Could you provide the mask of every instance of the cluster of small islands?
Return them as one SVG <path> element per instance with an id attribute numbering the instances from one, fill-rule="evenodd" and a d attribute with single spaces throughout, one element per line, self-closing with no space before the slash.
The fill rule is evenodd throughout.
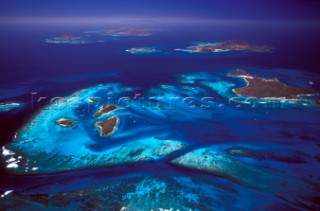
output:
<path id="1" fill-rule="evenodd" d="M 233 199 L 251 189 L 273 197 L 279 197 L 288 203 L 298 207 L 311 208 L 316 206 L 313 200 L 309 200 L 308 194 L 300 191 L 306 189 L 317 191 L 310 182 L 275 169 L 255 164 L 263 160 L 274 162 L 299 164 L 309 162 L 318 162 L 319 154 L 307 155 L 288 147 L 286 152 L 282 152 L 283 146 L 278 150 L 254 144 L 231 143 L 203 145 L 197 146 L 197 136 L 192 137 L 196 140 L 189 140 L 183 136 L 187 127 L 183 124 L 204 128 L 211 123 L 217 127 L 245 116 L 250 112 L 247 99 L 252 99 L 261 104 L 277 101 L 295 108 L 317 109 L 320 104 L 319 93 L 312 89 L 313 81 L 308 87 L 303 85 L 296 86 L 281 82 L 283 78 L 260 77 L 259 71 L 248 71 L 240 69 L 226 71 L 184 73 L 178 76 L 174 84 L 162 84 L 142 91 L 145 98 L 152 99 L 148 102 L 142 101 L 110 101 L 104 93 L 110 92 L 115 93 L 119 98 L 127 99 L 140 91 L 138 87 L 130 87 L 115 83 L 102 84 L 80 90 L 66 97 L 65 101 L 71 106 L 59 105 L 48 105 L 32 117 L 15 135 L 13 141 L 2 147 L 1 165 L 7 174 L 20 175 L 49 174 L 74 170 L 108 166 L 112 167 L 145 162 L 146 166 L 162 159 L 166 159 L 163 165 L 168 165 L 216 175 L 232 183 L 228 187 L 206 179 L 195 181 L 190 177 L 174 176 L 127 177 L 120 180 L 92 188 L 64 193 L 57 193 L 49 196 L 33 194 L 27 196 L 13 195 L 19 201 L 28 197 L 32 201 L 43 203 L 52 203 L 54 207 L 74 206 L 75 194 L 84 204 L 89 197 L 101 206 L 115 206 L 119 210 L 127 210 L 126 206 L 118 208 L 124 202 L 137 203 L 129 206 L 153 207 L 155 201 L 170 207 L 198 207 L 208 210 L 204 205 L 213 200 L 217 203 L 222 200 L 212 198 L 212 191 Z M 87 31 L 84 36 L 75 36 L 65 35 L 47 39 L 45 42 L 59 44 L 83 44 L 105 42 L 100 36 L 121 37 L 135 36 L 144 38 L 153 34 L 153 30 L 129 29 L 108 29 L 110 30 Z M 275 48 L 265 45 L 254 45 L 245 41 L 229 40 L 218 42 L 202 42 L 194 43 L 187 47 L 173 50 L 186 53 L 214 53 L 234 51 L 272 52 Z M 198 105 L 212 96 L 217 97 L 219 103 L 230 103 L 233 113 L 220 113 L 202 103 L 199 110 L 190 109 L 188 102 L 175 102 L 175 109 L 168 108 L 173 99 L 191 99 Z M 9 101 L 0 103 L 0 112 L 20 111 L 27 103 Z M 154 47 L 135 47 L 125 50 L 131 54 L 154 54 L 164 52 Z M 99 201 L 93 198 L 97 192 L 105 197 Z M 4 197 L 13 191 L 9 190 L 0 196 Z M 112 198 L 114 193 L 123 195 Z M 231 138 L 237 137 L 227 134 L 222 134 Z M 217 184 L 218 190 L 210 189 Z M 242 119 L 236 123 L 250 121 Z M 234 188 L 239 185 L 246 189 Z M 242 111 L 240 106 L 247 106 Z M 240 195 L 236 190 L 243 190 Z M 305 198 L 308 203 L 302 202 Z M 204 191 L 209 196 L 204 196 Z"/>
<path id="2" fill-rule="evenodd" d="M 280 100 L 290 100 L 299 101 L 307 104 L 320 105 L 320 100 L 308 100 L 303 98 L 303 96 L 316 96 L 319 94 L 313 90 L 306 88 L 301 87 L 289 86 L 280 82 L 277 78 L 263 78 L 251 75 L 245 71 L 240 69 L 236 70 L 228 73 L 228 76 L 242 78 L 246 82 L 247 86 L 232 89 L 232 92 L 237 96 L 241 96 L 251 98 L 261 99 Z M 25 103 L 11 102 L 0 102 L 0 112 L 4 112 L 9 111 L 22 107 Z M 118 109 L 113 105 L 106 105 L 106 107 L 102 107 L 100 111 L 96 115 L 97 118 L 106 111 L 107 112 Z M 73 124 L 72 120 L 61 119 L 56 122 L 62 125 L 69 126 Z M 116 119 L 112 118 L 108 121 L 116 125 Z M 88 99 L 92 102 L 97 101 L 93 98 Z M 103 128 L 104 123 L 99 123 L 100 127 Z M 104 135 L 109 133 L 103 132 Z M 214 85 L 218 86 L 217 84 Z"/>
<path id="3" fill-rule="evenodd" d="M 286 156 L 272 150 L 264 149 L 258 150 L 247 145 L 232 144 L 203 146 L 198 148 L 190 147 L 188 140 L 166 137 L 171 131 L 170 127 L 179 126 L 175 122 L 183 122 L 203 120 L 203 122 L 212 121 L 211 110 L 189 110 L 185 104 L 178 104 L 175 110 L 162 108 L 167 105 L 172 97 L 176 98 L 190 96 L 197 101 L 211 94 L 216 94 L 227 99 L 237 96 L 255 98 L 259 101 L 273 99 L 297 102 L 301 101 L 311 106 L 317 106 L 318 102 L 305 100 L 302 96 L 319 95 L 314 91 L 307 88 L 286 85 L 274 78 L 266 78 L 255 76 L 242 69 L 238 69 L 224 73 L 227 78 L 239 80 L 239 85 L 208 73 L 187 73 L 179 76 L 176 85 L 164 84 L 146 91 L 145 96 L 152 97 L 154 102 L 160 106 L 155 109 L 154 105 L 144 104 L 141 110 L 141 101 L 133 101 L 128 109 L 126 104 L 111 103 L 104 94 L 111 91 L 123 98 L 138 89 L 134 87 L 125 87 L 120 84 L 103 84 L 81 90 L 65 98 L 67 102 L 74 103 L 70 106 L 49 105 L 33 117 L 15 136 L 14 141 L 2 147 L 2 154 L 1 159 L 7 173 L 16 175 L 47 174 L 87 168 L 123 165 L 132 163 L 151 162 L 166 158 L 170 165 L 214 174 L 241 185 L 265 193 L 277 195 L 286 191 L 285 200 L 296 204 L 296 194 L 302 194 L 298 190 L 305 188 L 312 188 L 309 183 L 275 170 L 258 166 L 246 161 L 243 157 L 249 157 L 253 159 L 270 159 L 280 162 L 303 162 L 304 156 L 299 154 L 295 161 L 292 157 L 296 151 L 288 151 Z M 186 187 L 176 187 L 170 182 L 173 178 L 167 177 L 160 178 L 152 177 L 151 181 L 158 181 L 174 192 Z M 129 194 L 122 201 L 130 201 L 133 196 Z M 181 194 L 181 202 L 191 196 Z M 289 185 L 291 189 L 277 185 L 281 183 Z M 196 199 L 191 206 L 197 206 L 200 202 Z M 107 189 L 114 190 L 112 185 L 108 185 Z M 155 192 L 159 186 L 157 182 L 154 187 Z M 82 108 L 94 108 L 86 111 Z M 242 112 L 240 109 L 232 112 Z M 175 176 L 176 181 L 182 181 Z M 123 181 L 123 186 L 129 185 Z M 172 130 L 180 130 L 172 127 Z"/>
<path id="4" fill-rule="evenodd" d="M 315 94 L 314 92 L 306 89 L 303 90 L 282 84 L 275 79 L 269 79 L 265 80 L 258 77 L 254 77 L 243 74 L 236 76 L 243 78 L 248 84 L 248 86 L 241 89 L 237 89 L 235 92 L 237 95 L 261 98 L 274 98 L 297 99 L 297 92 L 302 95 Z M 154 30 L 150 30 L 130 28 L 124 28 L 122 29 L 110 29 L 85 32 L 86 36 L 81 36 L 65 35 L 46 39 L 45 41 L 49 43 L 62 44 L 77 44 L 100 43 L 105 41 L 100 38 L 91 37 L 90 35 L 101 35 L 115 37 L 128 37 L 132 36 L 139 37 L 145 37 L 153 35 Z M 272 52 L 275 48 L 265 45 L 253 45 L 245 41 L 239 40 L 226 40 L 228 41 L 214 42 L 203 42 L 193 43 L 192 45 L 185 48 L 178 48 L 173 50 L 191 53 L 214 53 L 234 51 Z M 151 47 L 135 47 L 124 50 L 131 54 L 152 54 L 165 53 L 164 51 Z M 0 112 L 7 111 L 20 107 L 23 105 L 16 102 L 2 102 L 0 105 Z M 313 103 L 319 104 L 318 100 Z M 261 92 L 256 90 L 262 90 Z"/>
<path id="5" fill-rule="evenodd" d="M 303 100 L 299 97 L 304 96 L 317 95 L 317 93 L 310 89 L 291 86 L 288 86 L 280 82 L 276 78 L 272 79 L 268 79 L 252 76 L 244 70 L 238 69 L 229 73 L 230 76 L 237 77 L 244 79 L 247 83 L 247 87 L 236 88 L 232 90 L 235 94 L 239 96 L 250 97 L 258 99 L 275 99 L 298 100 Z M 106 120 L 96 123 L 96 124 L 100 131 L 100 136 L 107 136 L 112 135 L 115 131 L 119 123 L 119 118 L 116 116 L 112 116 Z M 98 118 L 111 112 L 120 109 L 115 105 L 104 105 L 94 114 L 94 118 Z M 69 127 L 74 125 L 75 121 L 71 119 L 62 118 L 55 121 L 55 122 L 62 127 Z M 316 101 L 311 101 L 310 104 L 316 104 L 320 105 L 320 100 Z M 90 98 L 90 102 L 96 102 L 95 98 Z"/>
<path id="6" fill-rule="evenodd" d="M 279 82 L 277 78 L 270 79 L 262 78 L 256 76 L 252 76 L 244 70 L 238 69 L 228 73 L 229 76 L 241 78 L 247 82 L 247 86 L 233 89 L 232 90 L 235 94 L 239 96 L 250 97 L 258 99 L 272 99 L 301 100 L 301 96 L 308 96 L 317 95 L 317 92 L 310 89 L 291 86 L 288 86 L 280 82 Z M 117 127 L 119 122 L 119 117 L 113 116 L 106 120 L 96 123 L 96 124 L 100 130 L 100 135 L 105 136 L 112 135 Z M 94 114 L 94 118 L 98 118 L 111 112 L 120 109 L 115 105 L 104 105 Z M 69 127 L 74 125 L 75 121 L 71 119 L 62 118 L 55 121 L 58 124 L 63 127 Z M 311 101 L 308 103 L 320 105 L 320 101 L 319 100 L 315 101 Z M 96 102 L 96 99 L 93 97 L 88 100 L 91 102 Z M 303 100 L 304 102 L 307 100 Z"/>
<path id="7" fill-rule="evenodd" d="M 152 89 L 148 92 L 151 98 L 160 96 L 152 101 L 157 101 L 158 105 L 167 105 L 171 97 L 184 96 L 187 94 L 193 97 L 197 100 L 203 96 L 207 97 L 210 93 L 204 92 L 203 88 L 194 87 L 197 80 L 200 80 L 199 85 L 207 87 L 218 94 L 230 99 L 236 96 L 241 97 L 247 97 L 265 101 L 271 100 L 303 102 L 308 105 L 320 105 L 319 100 L 308 100 L 303 98 L 303 96 L 317 96 L 318 93 L 310 89 L 301 87 L 289 86 L 282 83 L 275 78 L 263 78 L 251 75 L 248 72 L 238 69 L 227 73 L 228 76 L 243 79 L 247 84 L 246 86 L 240 85 L 238 87 L 233 83 L 216 78 L 212 78 L 210 74 L 198 73 L 181 76 L 181 83 L 186 84 L 181 87 L 177 87 L 169 85 L 163 85 L 161 89 Z M 68 137 L 68 132 L 74 139 L 75 134 L 83 139 L 84 143 L 89 142 L 93 135 L 88 135 L 85 129 L 80 125 L 81 119 L 76 109 L 74 111 L 73 106 L 58 110 L 50 105 L 35 116 L 31 123 L 18 133 L 16 141 L 3 148 L 3 152 L 5 156 L 13 154 L 28 156 L 28 160 L 37 160 L 38 156 L 45 157 L 57 151 L 61 151 L 63 149 L 48 148 L 44 151 L 38 149 L 38 143 L 50 141 L 46 138 L 49 136 L 57 137 L 64 136 Z M 86 114 L 85 124 L 92 125 L 96 128 L 100 137 L 107 138 L 115 136 L 126 137 L 119 129 L 121 122 L 128 122 L 128 116 L 124 117 L 122 113 L 141 112 L 141 116 L 150 115 L 160 115 L 155 119 L 159 118 L 162 112 L 172 112 L 168 110 L 160 110 L 148 104 L 143 105 L 149 109 L 149 111 L 144 109 L 139 110 L 138 105 L 140 103 L 133 104 L 131 109 L 126 109 L 119 105 L 102 102 L 106 101 L 101 97 L 99 93 L 106 89 L 125 94 L 127 91 L 117 84 L 106 84 L 80 91 L 69 97 L 69 101 L 72 101 L 74 97 L 81 97 L 85 102 L 95 105 L 100 105 L 93 114 Z M 34 171 L 44 172 L 61 171 L 71 168 L 84 168 L 87 164 L 79 161 L 84 153 L 91 156 L 94 165 L 108 165 L 120 161 L 106 162 L 104 158 L 105 154 L 103 150 L 98 153 L 88 149 L 87 148 L 85 153 L 80 151 L 76 153 L 69 150 L 63 153 L 68 153 L 60 158 L 50 160 L 42 159 L 44 163 L 38 163 Z M 21 159 L 9 157 L 10 162 L 6 159 L 8 170 L 13 173 L 21 173 L 25 171 L 24 165 L 18 166 Z M 169 141 L 173 148 L 168 147 L 166 152 L 160 152 L 163 156 L 184 146 L 181 142 Z M 0 109 L 4 111 L 18 106 L 18 103 L 0 103 Z M 58 164 L 70 156 L 74 157 L 74 161 L 78 160 L 75 167 L 73 161 L 68 165 L 61 166 Z M 158 151 L 162 145 L 162 140 L 153 139 L 153 142 L 159 142 L 154 146 L 154 150 Z M 187 111 L 191 116 L 191 114 L 184 105 L 179 105 L 181 112 Z M 204 110 L 193 115 L 206 115 Z M 46 168 L 52 166 L 51 161 L 54 161 L 56 168 Z M 81 146 L 81 142 L 76 144 L 75 149 Z M 48 132 L 46 129 L 41 130 L 42 127 L 51 128 Z M 134 136 L 127 131 L 129 137 Z M 110 150 L 118 152 L 118 148 Z M 77 153 L 79 153 L 79 158 L 75 159 Z M 109 153 L 108 158 L 115 155 Z M 37 145 L 31 140 L 37 140 Z M 74 107 L 81 107 L 82 103 Z M 144 158 L 140 157 L 143 160 L 152 158 Z M 53 126 L 58 125 L 60 129 Z M 123 145 L 121 149 L 126 150 Z M 62 137 L 57 140 L 64 140 Z M 145 142 L 151 141 L 146 139 Z"/>
<path id="8" fill-rule="evenodd" d="M 136 29 L 127 28 L 123 29 L 110 29 L 104 30 L 90 31 L 86 31 L 84 36 L 65 35 L 59 36 L 52 38 L 48 38 L 44 40 L 48 43 L 63 44 L 82 44 L 97 43 L 104 42 L 104 40 L 102 39 L 98 39 L 93 35 L 98 35 L 114 37 L 127 37 L 131 36 L 140 37 L 144 37 L 152 35 L 151 31 L 140 29 Z"/>
<path id="9" fill-rule="evenodd" d="M 118 125 L 119 121 L 118 117 L 114 116 L 111 117 L 104 121 L 98 122 L 96 124 L 97 126 L 100 130 L 100 135 L 103 136 L 107 136 L 113 134 L 117 125 Z M 94 114 L 93 118 L 98 118 L 104 115 L 106 115 L 110 112 L 114 111 L 118 109 L 117 106 L 113 105 L 104 105 Z M 54 122 L 62 127 L 70 127 L 74 125 L 76 121 L 71 119 L 63 118 L 59 118 Z M 93 102 L 95 102 L 95 98 L 90 98 L 89 100 Z"/>
<path id="10" fill-rule="evenodd" d="M 105 30 L 89 31 L 85 32 L 86 36 L 81 36 L 65 35 L 46 39 L 45 41 L 49 43 L 62 44 L 79 44 L 100 43 L 105 41 L 100 38 L 98 39 L 92 35 L 98 35 L 114 37 L 128 37 L 132 36 L 139 37 L 147 37 L 153 35 L 153 31 L 149 30 L 129 28 L 123 29 L 111 29 Z M 177 47 L 174 51 L 180 51 L 190 53 L 214 53 L 234 51 L 242 51 L 265 52 L 271 52 L 275 49 L 273 47 L 265 45 L 260 46 L 258 45 L 253 45 L 245 41 L 239 40 L 226 40 L 228 41 L 214 42 L 203 42 L 193 43 L 192 45 L 182 49 Z M 134 47 L 124 51 L 133 54 L 146 54 L 165 53 L 169 53 L 153 47 Z"/>

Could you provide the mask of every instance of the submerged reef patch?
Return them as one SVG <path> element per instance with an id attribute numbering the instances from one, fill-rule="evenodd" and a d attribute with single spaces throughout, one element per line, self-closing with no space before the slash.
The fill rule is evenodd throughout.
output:
<path id="1" fill-rule="evenodd" d="M 221 137 L 228 132 L 223 128 L 228 124 L 228 129 L 233 128 L 237 132 L 238 125 L 230 124 L 225 119 L 233 119 L 238 116 L 251 116 L 255 122 L 264 112 L 254 112 L 238 109 L 237 105 L 229 104 L 233 108 L 231 112 L 224 112 L 230 98 L 237 97 L 232 91 L 235 87 L 240 86 L 235 78 L 227 77 L 226 73 L 220 74 L 204 73 L 188 73 L 178 77 L 178 83 L 174 85 L 164 84 L 142 91 L 135 87 L 126 87 L 119 84 L 103 84 L 78 91 L 70 96 L 59 99 L 54 103 L 47 106 L 32 118 L 15 136 L 12 142 L 4 146 L 5 151 L 14 153 L 10 158 L 6 153 L 2 156 L 7 172 L 14 174 L 49 173 L 100 166 L 107 166 L 140 161 L 155 160 L 168 155 L 187 146 L 190 139 L 185 128 L 195 128 L 196 137 L 206 138 L 211 135 L 204 131 L 211 131 L 213 124 L 217 131 L 212 133 Z M 255 78 L 244 71 L 237 70 L 229 73 L 230 76 L 243 77 L 247 80 Z M 237 162 L 227 156 L 218 154 L 217 157 L 221 157 L 231 163 Z M 258 88 L 257 93 L 270 94 L 268 86 L 266 90 Z M 316 93 L 307 89 L 291 88 L 298 92 L 305 91 L 309 93 Z M 270 88 L 273 93 L 283 95 L 282 90 Z M 248 183 L 239 178 L 231 178 L 241 183 Z M 220 175 L 227 176 L 230 172 L 222 171 Z M 272 84 L 278 84 L 279 82 L 272 80 Z M 280 84 L 287 89 L 292 87 Z M 243 164 L 249 170 L 255 171 Z"/>
<path id="2" fill-rule="evenodd" d="M 149 125 L 144 127 L 146 119 L 158 114 L 154 111 L 145 112 L 145 110 L 139 110 L 139 102 L 131 105 L 133 112 L 129 109 L 122 109 L 118 110 L 115 104 L 109 103 L 109 99 L 104 95 L 111 91 L 120 97 L 136 89 L 132 87 L 123 87 L 118 84 L 108 84 L 106 85 L 100 85 L 79 91 L 48 106 L 33 117 L 17 134 L 12 142 L 4 147 L 3 158 L 6 162 L 6 168 L 9 173 L 18 174 L 52 173 L 66 170 L 115 165 L 126 163 L 158 159 L 180 149 L 185 148 L 185 144 L 180 141 L 165 139 L 159 139 L 154 137 L 162 133 L 157 129 L 160 127 L 151 124 L 152 118 L 149 120 Z M 89 99 L 100 99 L 94 103 L 87 100 Z M 99 138 L 109 138 L 108 142 L 103 141 Z M 10 156 L 7 152 L 12 152 L 12 159 Z M 141 134 L 142 127 L 145 132 Z M 113 116 L 115 111 L 117 116 Z M 123 124 L 119 124 L 120 119 Z M 135 120 L 132 122 L 133 115 Z M 97 134 L 97 128 L 100 132 Z"/>
<path id="3" fill-rule="evenodd" d="M 294 176 L 290 176 L 277 170 L 272 169 L 249 163 L 236 159 L 227 154 L 217 146 L 197 149 L 187 153 L 171 161 L 172 164 L 183 167 L 211 173 L 224 178 L 253 189 L 273 195 L 298 206 L 302 206 L 311 208 L 317 205 L 307 202 L 310 194 L 317 191 L 313 185 Z M 312 191 L 310 193 L 304 193 L 300 191 L 306 189 Z"/>
<path id="4" fill-rule="evenodd" d="M 7 174 L 4 179 L 17 175 L 37 174 L 37 178 L 46 178 L 33 181 L 31 185 L 21 191 L 17 188 L 8 188 L 0 193 L 5 200 L 0 201 L 5 208 L 34 207 L 58 209 L 147 210 L 241 210 L 244 206 L 248 211 L 258 207 L 265 210 L 319 209 L 319 174 L 315 167 L 319 162 L 317 135 L 319 110 L 315 104 L 285 111 L 244 108 L 245 104 L 228 104 L 233 97 L 250 98 L 243 96 L 237 96 L 232 90 L 246 86 L 241 76 L 251 79 L 257 72 L 267 78 L 274 73 L 266 76 L 262 72 L 228 71 L 221 71 L 186 73 L 177 77 L 176 83 L 163 83 L 148 89 L 124 86 L 116 83 L 102 84 L 81 90 L 69 96 L 57 99 L 37 113 L 16 133 L 12 142 L 2 147 L 1 167 Z M 310 79 L 304 78 L 298 84 L 283 80 L 298 87 L 308 86 Z M 56 178 L 58 182 L 47 183 L 47 178 Z M 255 98 L 257 102 L 265 102 L 269 99 Z M 71 171 L 59 174 L 54 174 L 63 171 Z M 283 74 L 278 77 L 284 79 Z"/>

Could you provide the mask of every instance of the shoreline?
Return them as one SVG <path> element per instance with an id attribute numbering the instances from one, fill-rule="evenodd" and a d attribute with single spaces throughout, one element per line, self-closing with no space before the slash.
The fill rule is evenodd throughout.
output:
<path id="1" fill-rule="evenodd" d="M 240 97 L 244 97 L 255 98 L 258 100 L 280 100 L 295 101 L 299 101 L 306 102 L 312 104 L 316 104 L 316 102 L 311 101 L 299 98 L 305 96 L 315 96 L 319 95 L 318 93 L 313 90 L 307 88 L 301 87 L 297 87 L 288 85 L 281 82 L 276 78 L 270 79 L 268 79 L 256 76 L 252 76 L 248 73 L 240 69 L 237 69 L 237 70 L 229 72 L 228 75 L 229 77 L 240 78 L 244 80 L 246 84 L 247 85 L 243 87 L 233 88 L 232 91 L 234 94 Z M 238 91 L 241 90 L 246 90 L 250 89 L 250 86 L 255 86 L 247 79 L 256 80 L 260 80 L 260 81 L 256 83 L 274 83 L 265 87 L 265 89 L 273 89 L 275 88 L 271 85 L 277 85 L 280 87 L 278 88 L 284 87 L 288 89 L 296 89 L 295 92 L 297 93 L 291 93 L 289 94 L 294 95 L 297 97 L 290 97 L 286 96 L 276 97 L 271 96 L 263 97 L 256 96 L 252 95 L 247 95 L 240 92 Z M 242 73 L 237 75 L 237 72 L 241 72 Z M 306 93 L 300 93 L 299 95 L 299 91 L 304 92 Z M 287 90 L 287 92 L 291 91 L 293 90 Z M 269 92 L 274 90 L 266 90 L 269 91 Z M 284 92 L 286 91 L 281 90 Z"/>
<path id="2" fill-rule="evenodd" d="M 98 122 L 95 123 L 96 127 L 98 127 L 99 131 L 99 135 L 102 137 L 108 137 L 114 135 L 118 128 L 120 121 L 120 119 L 118 117 L 114 116 L 112 117 L 111 117 L 104 121 Z M 103 132 L 104 129 L 105 131 L 104 125 L 100 125 L 102 124 L 106 124 L 109 122 L 107 121 L 112 121 L 113 117 L 114 118 L 116 119 L 113 127 L 111 131 L 106 133 Z"/>

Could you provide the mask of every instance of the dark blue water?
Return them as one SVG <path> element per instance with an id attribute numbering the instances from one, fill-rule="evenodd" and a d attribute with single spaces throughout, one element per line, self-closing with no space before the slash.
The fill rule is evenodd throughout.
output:
<path id="1" fill-rule="evenodd" d="M 300 75 L 311 76 L 320 74 L 320 41 L 320 28 L 318 24 L 286 23 L 260 23 L 225 25 L 216 24 L 210 25 L 201 24 L 195 25 L 155 25 L 143 26 L 160 30 L 152 36 L 146 37 L 131 37 L 115 38 L 105 37 L 105 43 L 93 43 L 82 45 L 54 44 L 46 43 L 44 39 L 67 34 L 82 36 L 84 31 L 116 27 L 117 26 L 83 25 L 69 26 L 58 25 L 7 25 L 1 26 L 0 71 L 0 101 L 17 101 L 27 103 L 20 109 L 0 114 L 0 137 L 1 145 L 9 143 L 17 130 L 23 126 L 33 115 L 49 103 L 48 99 L 58 96 L 66 96 L 80 89 L 102 83 L 116 82 L 128 86 L 139 86 L 143 91 L 162 84 L 175 84 L 178 75 L 191 72 L 211 72 L 229 70 L 240 68 L 253 71 L 261 76 L 274 77 L 280 77 L 283 82 L 287 82 L 292 85 L 306 85 L 299 80 Z M 186 152 L 182 151 L 154 163 L 150 162 L 73 171 L 48 175 L 24 176 L 15 176 L 2 173 L 0 190 L 14 189 L 18 193 L 43 193 L 47 194 L 81 189 L 101 184 L 115 179 L 120 180 L 126 177 L 137 175 L 160 175 L 164 172 L 170 176 L 186 176 L 215 180 L 216 178 L 210 174 L 193 171 L 175 167 L 167 163 L 174 157 Z M 220 125 L 219 121 L 210 120 L 202 129 L 196 129 L 186 123 L 181 123 L 186 130 L 186 136 L 193 140 L 198 137 L 198 143 L 187 150 L 205 146 L 211 142 L 223 144 L 225 140 L 236 139 L 231 142 L 250 142 L 247 138 L 254 137 L 254 127 L 242 127 L 243 124 L 255 125 L 251 122 L 249 115 L 248 120 L 234 122 L 230 121 Z M 319 121 L 308 124 L 308 118 L 303 119 L 303 111 L 297 112 L 300 116 L 289 117 L 285 114 L 285 120 L 276 124 L 271 120 L 267 119 L 259 128 L 266 131 L 265 136 L 255 140 L 266 140 L 269 132 L 283 133 L 283 137 L 277 137 L 280 141 L 286 138 L 293 142 L 302 140 L 319 143 L 316 136 L 316 128 Z M 257 45 L 269 45 L 275 47 L 275 51 L 270 53 L 234 52 L 198 55 L 175 52 L 174 48 L 184 48 L 198 41 L 211 42 L 228 40 L 231 39 L 244 40 Z M 133 55 L 126 53 L 125 49 L 142 46 L 154 46 L 166 53 L 152 55 Z M 31 94 L 35 91 L 40 97 L 48 97 L 35 106 L 31 105 Z M 314 166 L 306 168 L 318 183 L 320 175 L 315 168 L 312 172 L 312 167 L 318 167 L 319 163 Z M 312 89 L 320 92 L 319 77 L 314 77 Z M 285 78 L 283 72 L 287 70 L 297 70 L 299 74 L 291 74 L 291 78 Z M 300 120 L 305 121 L 303 128 L 298 124 L 298 132 L 292 122 L 299 124 Z M 224 130 L 226 128 L 234 128 L 234 134 Z M 279 132 L 278 127 L 288 129 Z M 220 139 L 211 140 L 212 135 Z M 286 126 L 286 121 L 291 124 Z"/>

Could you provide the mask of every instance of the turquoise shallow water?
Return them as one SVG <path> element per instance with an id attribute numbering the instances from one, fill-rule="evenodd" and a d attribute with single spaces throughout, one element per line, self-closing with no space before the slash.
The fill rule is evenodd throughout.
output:
<path id="1" fill-rule="evenodd" d="M 120 84 L 103 84 L 81 90 L 67 97 L 55 99 L 50 106 L 44 108 L 15 135 L 14 141 L 2 148 L 2 159 L 7 173 L 21 175 L 57 173 L 73 170 L 113 166 L 121 166 L 136 163 L 143 165 L 147 162 L 162 166 L 169 173 L 153 171 L 144 173 L 154 175 L 145 179 L 142 175 L 129 179 L 116 181 L 122 186 L 131 186 L 120 191 L 114 206 L 122 206 L 132 210 L 142 207 L 146 210 L 156 208 L 160 205 L 168 208 L 185 209 L 199 207 L 199 209 L 213 209 L 218 206 L 218 202 L 212 203 L 216 195 L 215 190 L 206 190 L 205 195 L 186 186 L 179 186 L 185 180 L 190 180 L 189 185 L 195 182 L 194 176 L 175 177 L 176 168 L 188 168 L 196 174 L 208 173 L 220 177 L 245 189 L 253 190 L 278 198 L 294 207 L 317 207 L 314 197 L 318 194 L 317 181 L 313 181 L 313 173 L 291 174 L 303 165 L 307 169 L 318 162 L 319 151 L 311 146 L 317 138 L 315 133 L 319 112 L 318 106 L 310 103 L 286 100 L 260 100 L 248 101 L 243 97 L 240 101 L 231 89 L 243 86 L 243 80 L 225 76 L 226 70 L 213 73 L 187 73 L 176 77 L 177 81 L 175 85 L 163 84 L 142 92 L 141 88 L 124 86 Z M 96 200 L 95 205 L 109 208 L 108 191 L 118 191 L 114 185 L 108 185 L 81 190 Z M 307 128 L 310 132 L 307 137 L 310 141 L 295 140 L 294 136 L 286 128 L 297 124 L 296 118 L 292 118 L 294 114 L 304 113 L 300 121 L 307 121 L 311 123 Z M 95 123 L 114 116 L 120 119 L 112 136 L 102 137 Z M 118 109 L 96 118 L 94 116 L 101 106 L 115 104 Z M 75 204 L 67 196 L 65 208 L 84 206 L 83 197 L 79 195 L 80 204 Z M 63 118 L 74 120 L 74 124 L 69 127 L 62 127 L 55 121 Z M 44 200 L 49 200 L 53 207 L 60 206 L 61 201 L 55 201 L 59 194 L 51 198 L 44 196 Z M 216 187 L 208 181 L 201 179 L 200 187 Z M 279 134 L 272 138 L 265 134 Z M 126 184 L 133 179 L 136 184 Z M 172 193 L 179 195 L 172 200 Z M 276 123 L 278 127 L 267 127 Z M 292 137 L 284 141 L 283 136 Z M 208 204 L 203 198 L 212 201 Z M 102 195 L 98 194 L 103 187 Z M 34 200 L 31 194 L 29 200 Z M 68 192 L 67 194 L 79 194 Z M 228 133 L 219 134 L 224 131 Z"/>
<path id="2" fill-rule="evenodd" d="M 300 61 L 292 61 L 293 51 L 286 49 L 281 33 L 272 35 L 278 39 L 272 40 L 262 37 L 258 38 L 252 34 L 239 34 L 230 29 L 221 29 L 220 34 L 206 29 L 177 39 L 171 37 L 184 32 L 171 29 L 161 34 L 148 37 L 138 37 L 104 38 L 104 43 L 68 44 L 44 43 L 45 38 L 59 36 L 51 32 L 37 31 L 33 43 L 27 44 L 17 39 L 21 44 L 16 52 L 24 59 L 21 66 L 10 65 L 9 59 L 5 66 L 7 73 L 1 78 L 3 91 L 2 100 L 8 102 L 23 102 L 22 106 L 1 114 L 2 155 L 1 160 L 1 207 L 5 209 L 39 209 L 158 210 L 162 209 L 185 210 L 232 210 L 271 209 L 282 210 L 319 209 L 319 143 L 318 132 L 320 107 L 307 102 L 279 100 L 275 101 L 251 99 L 236 96 L 231 89 L 247 85 L 242 79 L 228 76 L 228 72 L 241 67 L 253 75 L 269 78 L 276 77 L 285 84 L 313 89 L 319 92 L 319 74 L 307 66 L 311 61 L 302 56 Z M 232 52 L 213 54 L 191 54 L 184 52 L 173 52 L 174 48 L 187 46 L 198 40 L 219 41 L 236 35 L 256 43 L 277 46 L 276 51 L 272 53 Z M 113 116 L 119 117 L 119 123 L 113 135 L 101 138 L 96 124 Z M 171 53 L 134 55 L 128 54 L 124 50 L 139 46 L 155 46 L 156 42 L 157 48 Z M 93 115 L 105 104 L 115 104 L 119 109 L 97 118 Z M 62 127 L 54 122 L 61 118 L 69 118 L 76 122 L 70 127 Z M 25 50 L 31 46 L 36 46 L 43 51 L 29 57 Z M 76 35 L 86 30 L 73 29 L 71 33 Z M 14 76 L 9 74 L 12 68 L 17 68 Z M 286 60 L 283 51 L 292 56 Z M 59 29 L 64 35 L 69 29 Z M 261 34 L 251 28 L 250 32 Z M 6 48 L 13 49 L 10 45 L 6 43 Z M 95 96 L 95 103 L 89 100 Z M 303 43 L 307 50 L 310 45 Z M 44 95 L 48 98 L 39 101 Z M 5 58 L 13 58 L 6 54 Z"/>

